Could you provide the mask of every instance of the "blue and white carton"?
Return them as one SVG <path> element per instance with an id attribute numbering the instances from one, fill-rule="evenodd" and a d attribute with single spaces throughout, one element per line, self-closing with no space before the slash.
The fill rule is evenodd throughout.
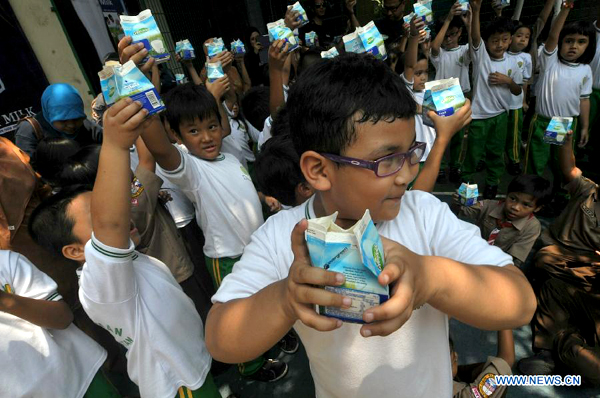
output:
<path id="1" fill-rule="evenodd" d="M 308 220 L 308 228 L 305 234 L 310 257 L 313 266 L 340 273 L 345 274 L 345 284 L 339 287 L 327 286 L 323 289 L 352 298 L 351 307 L 346 309 L 335 307 L 317 306 L 317 312 L 322 315 L 340 319 L 345 322 L 364 323 L 362 317 L 365 310 L 380 305 L 389 299 L 389 287 L 380 285 L 377 279 L 384 267 L 384 258 L 383 245 L 377 230 L 371 219 L 368 209 L 360 220 L 349 229 L 343 229 L 335 224 L 337 212 L 330 216 Z"/>
<path id="2" fill-rule="evenodd" d="M 157 64 L 170 60 L 170 55 L 166 46 L 165 41 L 150 10 L 148 9 L 141 12 L 136 16 L 120 15 L 120 21 L 125 35 L 131 36 L 133 40 L 132 43 L 136 43 L 141 42 L 148 51 L 148 57 L 143 61 L 146 62 L 149 56 L 155 58 Z"/>
<path id="3" fill-rule="evenodd" d="M 504 8 L 509 6 L 510 4 L 510 0 L 494 0 L 494 4 L 497 8 L 498 7 Z"/>
<path id="4" fill-rule="evenodd" d="M 299 28 L 309 23 L 309 20 L 307 14 L 305 10 L 300 3 L 298 1 L 292 5 L 292 10 L 294 11 L 298 11 L 300 15 L 298 16 L 297 21 L 300 22 Z"/>
<path id="5" fill-rule="evenodd" d="M 142 106 L 151 114 L 157 113 L 165 109 L 164 104 L 154 86 L 142 72 L 137 67 L 134 62 L 130 60 L 123 65 L 106 66 L 98 74 L 100 78 L 101 87 L 104 99 L 107 106 L 111 106 L 122 98 L 130 97 L 132 100 L 141 102 Z"/>
<path id="6" fill-rule="evenodd" d="M 464 105 L 466 101 L 458 78 L 450 78 L 425 83 L 425 90 L 422 108 L 423 123 L 428 126 L 434 127 L 433 121 L 427 114 L 429 110 L 434 110 L 439 116 L 449 116 L 454 114 L 458 109 Z"/>
<path id="7" fill-rule="evenodd" d="M 331 59 L 336 57 L 339 56 L 339 53 L 336 47 L 332 47 L 332 48 L 326 51 L 322 51 L 321 54 L 321 58 L 326 59 Z"/>
<path id="8" fill-rule="evenodd" d="M 317 35 L 316 32 L 313 31 L 305 33 L 305 46 L 308 47 L 312 47 L 316 46 Z"/>
<path id="9" fill-rule="evenodd" d="M 548 125 L 544 134 L 543 141 L 546 143 L 556 145 L 563 145 L 565 141 L 567 133 L 571 130 L 573 122 L 573 117 L 553 117 Z"/>
<path id="10" fill-rule="evenodd" d="M 239 39 L 236 40 L 231 42 L 231 51 L 233 55 L 244 55 L 246 52 L 245 46 L 243 42 Z"/>
<path id="11" fill-rule="evenodd" d="M 206 64 L 207 76 L 208 81 L 212 83 L 213 82 L 225 76 L 224 72 L 223 71 L 222 66 L 220 61 L 216 61 L 218 62 L 209 62 Z"/>
<path id="12" fill-rule="evenodd" d="M 379 59 L 383 60 L 387 59 L 387 55 L 383 38 L 373 21 L 372 21 L 363 27 L 359 27 L 357 30 L 359 38 L 361 39 L 362 45 L 366 52 L 370 53 Z"/>
<path id="13" fill-rule="evenodd" d="M 469 0 L 458 0 L 459 4 L 461 5 L 461 9 L 463 12 L 463 14 L 467 12 L 469 9 Z"/>
<path id="14" fill-rule="evenodd" d="M 214 37 L 216 38 L 213 38 L 212 42 L 206 43 L 208 57 L 211 59 L 218 55 L 226 50 L 223 39 L 218 37 Z"/>
<path id="15" fill-rule="evenodd" d="M 469 207 L 475 205 L 477 201 L 479 195 L 478 188 L 478 184 L 471 184 L 463 182 L 458 190 L 459 200 L 461 205 Z"/>
<path id="16" fill-rule="evenodd" d="M 433 23 L 432 0 L 420 0 L 416 3 L 412 5 L 415 13 L 418 17 L 421 17 L 424 22 L 429 25 Z"/>
<path id="17" fill-rule="evenodd" d="M 280 20 L 267 24 L 269 39 L 271 43 L 277 40 L 283 39 L 289 43 L 289 47 L 288 52 L 294 51 L 299 48 L 299 42 L 297 38 L 289 28 L 285 24 L 284 20 L 280 18 Z"/>
<path id="18" fill-rule="evenodd" d="M 191 60 L 195 59 L 195 51 L 188 39 L 184 39 L 184 40 L 176 42 L 176 46 L 175 51 L 179 56 L 181 60 Z"/>

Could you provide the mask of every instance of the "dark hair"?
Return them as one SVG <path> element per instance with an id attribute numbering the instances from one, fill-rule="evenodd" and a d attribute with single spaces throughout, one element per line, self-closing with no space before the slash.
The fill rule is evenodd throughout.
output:
<path id="1" fill-rule="evenodd" d="M 68 216 L 67 211 L 69 206 L 74 199 L 81 194 L 90 191 L 92 187 L 79 185 L 61 189 L 58 193 L 41 202 L 31 215 L 28 226 L 29 234 L 36 243 L 50 251 L 59 255 L 62 257 L 62 250 L 64 246 L 77 242 L 76 238 L 73 234 L 74 220 Z"/>
<path id="2" fill-rule="evenodd" d="M 61 186 L 84 184 L 88 184 L 93 186 L 96 176 L 98 168 L 101 145 L 90 145 L 81 149 L 67 160 L 60 175 L 59 182 Z"/>
<path id="3" fill-rule="evenodd" d="M 509 18 L 501 17 L 500 18 L 496 18 L 487 23 L 484 27 L 481 32 L 481 36 L 484 41 L 487 41 L 490 37 L 492 35 L 496 33 L 500 34 L 507 33 L 512 35 L 513 25 L 512 21 Z"/>
<path id="4" fill-rule="evenodd" d="M 287 104 L 289 117 L 290 133 L 296 149 L 299 155 L 309 150 L 338 154 L 354 142 L 356 134 L 355 123 L 375 123 L 382 121 L 390 123 L 399 118 L 410 118 L 416 114 L 416 103 L 400 77 L 396 74 L 382 61 L 376 59 L 369 54 L 358 54 L 348 53 L 313 65 L 302 75 L 291 89 Z M 353 119 L 358 115 L 358 120 Z"/>
<path id="5" fill-rule="evenodd" d="M 262 146 L 261 151 L 256 158 L 255 167 L 255 176 L 258 189 L 264 194 L 275 198 L 284 205 L 291 206 L 296 206 L 296 187 L 301 183 L 306 182 L 299 164 L 300 158 L 294 147 L 291 137 L 287 134 L 283 134 L 272 137 Z"/>
<path id="6" fill-rule="evenodd" d="M 511 35 L 514 35 L 519 29 L 524 28 L 528 29 L 530 32 L 530 38 L 528 42 L 528 44 L 522 51 L 527 54 L 530 50 L 532 45 L 533 33 L 532 27 L 524 24 L 521 21 L 515 20 L 512 21 L 513 25 Z"/>
<path id="7" fill-rule="evenodd" d="M 270 113 L 269 106 L 269 87 L 260 86 L 258 87 L 254 87 L 245 93 L 240 102 L 240 110 L 245 118 L 256 130 L 261 131 L 263 130 L 265 120 L 269 117 Z"/>
<path id="8" fill-rule="evenodd" d="M 508 184 L 507 195 L 514 192 L 525 193 L 531 195 L 536 199 L 536 206 L 541 206 L 546 204 L 551 200 L 552 190 L 552 184 L 547 180 L 537 175 L 525 174 L 516 177 Z"/>
<path id="9" fill-rule="evenodd" d="M 41 175 L 44 180 L 52 185 L 56 185 L 58 177 L 60 174 L 67 159 L 78 151 L 80 147 L 78 143 L 71 139 L 60 137 L 47 137 L 40 141 L 36 149 L 32 162 L 34 169 Z"/>
<path id="10" fill-rule="evenodd" d="M 564 26 L 559 35 L 558 48 L 558 54 L 560 59 L 562 60 L 560 53 L 560 48 L 562 45 L 564 39 L 567 35 L 576 34 L 587 36 L 589 40 L 588 46 L 584 53 L 577 60 L 577 62 L 585 64 L 591 63 L 595 55 L 596 49 L 596 31 L 592 23 L 588 21 L 583 21 L 581 20 L 572 22 Z"/>
<path id="11" fill-rule="evenodd" d="M 303 53 L 301 53 L 296 76 L 298 77 L 302 72 L 314 64 L 322 61 L 321 52 L 326 50 L 321 47 L 315 47 L 310 49 Z"/>
<path id="12" fill-rule="evenodd" d="M 270 133 L 272 137 L 283 135 L 289 135 L 289 113 L 286 105 L 284 104 L 278 111 L 271 125 Z"/>
<path id="13" fill-rule="evenodd" d="M 192 83 L 187 83 L 173 88 L 164 99 L 166 107 L 166 117 L 172 130 L 179 136 L 181 136 L 180 129 L 180 124 L 187 121 L 188 122 L 198 118 L 202 121 L 215 115 L 220 124 L 221 120 L 218 105 L 213 95 L 202 85 L 196 85 Z"/>
<path id="14" fill-rule="evenodd" d="M 464 26 L 464 24 L 462 20 L 459 16 L 454 16 L 451 20 L 449 24 L 448 29 L 449 30 L 452 28 L 462 29 Z M 436 34 L 440 31 L 445 22 L 446 18 L 445 16 L 444 16 L 437 19 L 434 26 Z"/>

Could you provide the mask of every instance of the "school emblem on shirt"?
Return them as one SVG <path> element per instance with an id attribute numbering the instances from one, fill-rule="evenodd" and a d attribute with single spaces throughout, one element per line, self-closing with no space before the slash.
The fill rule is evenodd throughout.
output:
<path id="1" fill-rule="evenodd" d="M 495 379 L 496 374 L 488 373 L 481 380 L 478 388 L 479 392 L 483 398 L 487 398 L 491 396 L 497 388 L 497 385 Z"/>
<path id="2" fill-rule="evenodd" d="M 523 64 L 523 61 L 518 61 L 518 67 L 521 68 L 522 68 Z"/>
<path id="3" fill-rule="evenodd" d="M 463 64 L 464 60 L 464 57 L 462 56 L 460 56 L 458 62 L 459 60 L 459 64 Z"/>
<path id="4" fill-rule="evenodd" d="M 251 178 L 249 173 L 244 166 L 240 166 L 240 170 L 241 170 L 243 174 L 243 178 L 249 181 L 251 181 Z"/>
<path id="5" fill-rule="evenodd" d="M 133 205 L 137 205 L 138 202 L 137 199 L 143 192 L 144 188 L 142 184 L 137 177 L 135 175 L 131 183 L 131 200 Z"/>
<path id="6" fill-rule="evenodd" d="M 3 287 L 4 292 L 11 294 L 15 291 L 12 288 L 10 284 L 5 284 Z"/>
<path id="7" fill-rule="evenodd" d="M 509 69 L 508 72 L 508 76 L 510 77 L 512 73 L 512 69 Z"/>

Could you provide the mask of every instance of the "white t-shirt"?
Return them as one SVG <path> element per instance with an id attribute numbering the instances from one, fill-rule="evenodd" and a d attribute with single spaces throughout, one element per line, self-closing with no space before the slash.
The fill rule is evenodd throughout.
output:
<path id="1" fill-rule="evenodd" d="M 195 218 L 195 209 L 193 204 L 177 186 L 169 181 L 162 173 L 161 168 L 156 168 L 156 173 L 163 181 L 161 189 L 167 191 L 173 200 L 166 202 L 166 207 L 171 215 L 178 229 L 179 228 L 184 228 L 189 222 Z"/>
<path id="2" fill-rule="evenodd" d="M 498 60 L 490 58 L 483 40 L 482 40 L 478 48 L 473 48 L 473 55 L 474 71 L 473 75 L 474 87 L 474 91 L 472 107 L 472 118 L 475 120 L 492 118 L 510 110 L 510 106 L 514 97 L 509 88 L 505 85 L 489 85 L 488 80 L 490 73 L 498 72 L 511 77 L 516 84 L 522 85 L 523 81 L 523 76 L 515 58 L 511 58 L 506 56 Z"/>
<path id="3" fill-rule="evenodd" d="M 228 135 L 222 139 L 221 152 L 230 154 L 234 156 L 241 164 L 247 170 L 247 161 L 245 158 L 241 144 L 236 138 L 233 134 L 233 127 L 232 129 L 232 133 Z"/>
<path id="4" fill-rule="evenodd" d="M 249 139 L 250 139 L 248 130 L 244 124 L 232 117 L 233 113 L 227 106 L 225 102 L 222 103 L 228 115 L 228 119 L 231 130 L 231 133 L 223 140 L 224 144 L 226 139 L 230 138 L 236 142 L 236 148 L 239 148 L 241 156 L 239 157 L 234 153 L 223 149 L 223 152 L 233 153 L 247 169 L 247 162 L 255 162 L 255 156 L 250 146 Z M 246 125 L 251 126 L 247 122 Z"/>
<path id="5" fill-rule="evenodd" d="M 118 249 L 103 244 L 92 235 L 92 239 L 85 246 L 86 263 L 82 267 L 80 281 L 79 298 L 85 311 L 92 320 L 111 333 L 117 342 L 127 348 L 127 365 L 129 377 L 139 386 L 141 397 L 172 398 L 182 385 L 192 390 L 200 389 L 211 367 L 211 358 L 205 346 L 202 322 L 191 299 L 187 297 L 166 266 L 157 259 L 135 252 L 132 241 L 129 249 Z"/>
<path id="6" fill-rule="evenodd" d="M 414 312 L 408 322 L 388 337 L 363 338 L 359 333 L 360 325 L 346 323 L 339 329 L 329 332 L 320 332 L 306 326 L 299 321 L 294 325 L 307 351 L 317 396 L 321 398 L 338 397 L 348 398 L 369 397 L 387 398 L 418 397 L 451 397 L 452 379 L 448 340 L 448 319 L 446 315 L 430 306 L 426 305 Z M 478 228 L 457 218 L 446 205 L 431 195 L 421 191 L 407 191 L 402 199 L 400 212 L 394 220 L 378 223 L 377 228 L 381 235 L 398 242 L 418 254 L 442 256 L 471 264 L 484 264 L 501 266 L 512 264 L 511 257 L 482 239 Z M 218 291 L 212 298 L 213 302 L 226 302 L 234 299 L 248 297 L 269 285 L 287 277 L 293 260 L 290 236 L 295 225 L 304 217 L 314 218 L 313 198 L 292 210 L 281 211 L 269 218 L 253 236 L 241 259 L 234 267 L 232 273 L 225 277 Z"/>
<path id="7" fill-rule="evenodd" d="M 523 77 L 523 82 L 526 83 L 530 81 L 532 77 L 533 67 L 531 54 L 525 52 L 513 53 L 509 51 L 506 56 L 510 58 L 517 58 L 517 65 L 521 68 L 521 72 Z M 522 91 L 521 94 L 517 96 L 512 95 L 512 102 L 510 106 L 511 110 L 521 109 L 523 106 L 524 93 Z"/>
<path id="8" fill-rule="evenodd" d="M 592 92 L 592 71 L 589 65 L 576 63 L 570 63 L 559 60 L 557 47 L 551 54 L 544 49 L 539 59 L 540 69 L 540 78 L 538 84 L 538 97 L 536 103 L 536 113 L 545 117 L 550 118 L 555 116 L 560 117 L 567 117 L 578 116 L 580 113 L 580 100 L 583 98 L 589 98 Z"/>
<path id="9" fill-rule="evenodd" d="M 598 26 L 598 21 L 594 21 L 594 26 L 596 30 L 596 51 L 593 60 L 590 64 L 592 70 L 593 76 L 593 88 L 600 90 L 600 29 Z"/>
<path id="10" fill-rule="evenodd" d="M 438 56 L 434 56 L 432 52 L 429 58 L 436 70 L 435 80 L 438 80 L 452 78 L 459 78 L 462 89 L 464 93 L 471 91 L 471 86 L 469 78 L 469 65 L 471 62 L 471 58 L 468 43 L 449 50 L 441 48 Z"/>
<path id="11" fill-rule="evenodd" d="M 424 124 L 422 114 L 418 112 L 415 116 L 415 121 L 416 141 L 427 143 L 421 162 L 425 162 L 434 144 L 436 133 L 435 129 Z M 418 105 L 422 106 L 424 97 L 424 91 L 414 91 L 413 86 L 414 81 L 408 81 L 402 72 L 401 77 L 408 89 L 409 89 Z"/>
<path id="12" fill-rule="evenodd" d="M 0 311 L 0 351 L 2 358 L 0 365 L 0 397 L 64 397 L 81 398 L 86 392 L 92 380 L 108 355 L 104 349 L 80 330 L 73 323 L 63 330 L 43 328 L 16 316 Z M 23 256 L 15 252 L 0 249 L 0 289 L 21 296 L 38 300 L 59 301 L 63 298 L 58 294 L 56 282 L 40 271 Z"/>
<path id="13" fill-rule="evenodd" d="M 195 206 L 196 214 L 196 219 L 205 236 L 204 254 L 210 258 L 235 257 L 241 255 L 245 247 L 250 241 L 250 236 L 264 222 L 261 205 L 255 188 L 247 171 L 233 155 L 222 153 L 213 161 L 204 160 L 180 150 L 181 162 L 178 168 L 172 171 L 161 169 L 161 175 L 179 187 Z"/>
<path id="14" fill-rule="evenodd" d="M 266 141 L 271 138 L 271 130 L 272 120 L 271 116 L 270 116 L 265 119 L 265 121 L 263 126 L 263 130 L 260 133 L 258 143 L 258 147 L 259 151 Z"/>

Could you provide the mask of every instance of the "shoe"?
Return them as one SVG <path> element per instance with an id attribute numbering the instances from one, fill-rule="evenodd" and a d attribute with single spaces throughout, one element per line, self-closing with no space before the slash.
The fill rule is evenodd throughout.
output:
<path id="1" fill-rule="evenodd" d="M 531 357 L 523 359 L 519 361 L 517 366 L 520 373 L 526 375 L 548 375 L 553 374 L 555 368 L 555 364 L 552 358 L 552 353 L 548 350 L 542 350 L 537 354 Z"/>
<path id="2" fill-rule="evenodd" d="M 455 183 L 456 183 L 460 182 L 461 178 L 461 173 L 459 168 L 457 167 L 451 167 L 449 173 L 449 178 L 450 182 Z"/>
<path id="3" fill-rule="evenodd" d="M 483 199 L 493 199 L 496 197 L 498 189 L 498 186 L 496 185 L 486 185 L 483 195 Z"/>
<path id="4" fill-rule="evenodd" d="M 289 331 L 280 341 L 278 345 L 282 352 L 289 354 L 293 354 L 297 352 L 299 348 L 299 341 L 297 337 L 293 331 Z"/>
<path id="5" fill-rule="evenodd" d="M 440 170 L 438 176 L 436 180 L 436 183 L 440 184 L 444 184 L 447 183 L 446 172 L 445 170 Z"/>
<path id="6" fill-rule="evenodd" d="M 479 172 L 485 169 L 486 168 L 486 164 L 485 161 L 481 160 L 480 160 L 477 165 L 476 168 L 476 172 Z"/>
<path id="7" fill-rule="evenodd" d="M 507 167 L 507 171 L 509 175 L 513 176 L 520 175 L 522 172 L 521 164 L 519 163 L 508 162 Z"/>
<path id="8" fill-rule="evenodd" d="M 273 382 L 278 380 L 282 378 L 287 374 L 288 370 L 288 365 L 284 362 L 278 361 L 280 360 L 267 359 L 261 368 L 255 373 L 248 377 L 254 380 L 265 382 Z"/>

